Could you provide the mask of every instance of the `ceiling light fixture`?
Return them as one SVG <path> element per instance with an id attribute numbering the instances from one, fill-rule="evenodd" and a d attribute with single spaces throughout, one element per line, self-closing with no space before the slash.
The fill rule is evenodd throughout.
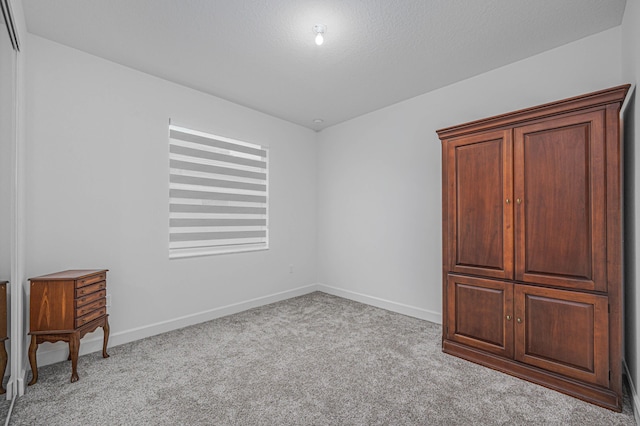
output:
<path id="1" fill-rule="evenodd" d="M 314 119 L 313 122 L 317 124 L 320 124 L 324 122 L 324 120 L 322 119 Z"/>
<path id="2" fill-rule="evenodd" d="M 326 26 L 322 24 L 316 24 L 318 25 L 314 25 L 313 30 L 316 35 L 315 39 L 315 43 L 319 46 L 323 44 L 324 40 L 323 35 L 324 34 L 326 30 Z"/>

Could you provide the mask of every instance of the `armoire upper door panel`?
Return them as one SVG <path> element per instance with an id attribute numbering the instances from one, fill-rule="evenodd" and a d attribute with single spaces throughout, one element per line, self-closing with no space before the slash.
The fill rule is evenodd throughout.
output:
<path id="1" fill-rule="evenodd" d="M 513 278 L 513 236 L 511 195 L 512 191 L 512 147 L 510 131 L 495 131 L 449 141 L 448 146 L 448 191 L 449 211 L 452 215 L 449 221 L 449 239 L 450 243 L 449 264 L 450 270 L 455 272 L 501 278 Z"/>
<path id="2" fill-rule="evenodd" d="M 579 289 L 606 291 L 605 178 L 604 160 L 605 150 L 604 115 L 600 111 L 558 118 L 514 129 L 514 188 L 516 227 L 516 280 L 532 282 Z"/>

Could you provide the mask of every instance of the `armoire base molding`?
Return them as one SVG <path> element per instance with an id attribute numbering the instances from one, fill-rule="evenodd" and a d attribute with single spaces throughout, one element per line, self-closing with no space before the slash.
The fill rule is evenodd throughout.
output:
<path id="1" fill-rule="evenodd" d="M 615 411 L 621 411 L 622 402 L 614 392 L 608 389 L 593 386 L 564 377 L 544 370 L 491 354 L 449 341 L 443 341 L 443 352 L 493 369 L 543 386 L 557 391 Z"/>

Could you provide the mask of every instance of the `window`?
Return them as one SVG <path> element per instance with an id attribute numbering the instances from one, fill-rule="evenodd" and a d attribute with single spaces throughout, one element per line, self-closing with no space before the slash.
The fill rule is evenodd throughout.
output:
<path id="1" fill-rule="evenodd" d="M 170 125 L 169 154 L 170 169 L 169 178 L 169 257 L 174 258 L 268 249 L 268 152 L 267 147 Z"/>

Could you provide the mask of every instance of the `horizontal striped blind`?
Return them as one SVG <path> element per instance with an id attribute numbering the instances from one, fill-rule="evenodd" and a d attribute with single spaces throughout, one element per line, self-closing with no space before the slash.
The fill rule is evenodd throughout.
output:
<path id="1" fill-rule="evenodd" d="M 169 154 L 170 167 L 169 198 L 169 258 L 268 249 L 268 163 L 266 147 L 170 125 Z"/>

